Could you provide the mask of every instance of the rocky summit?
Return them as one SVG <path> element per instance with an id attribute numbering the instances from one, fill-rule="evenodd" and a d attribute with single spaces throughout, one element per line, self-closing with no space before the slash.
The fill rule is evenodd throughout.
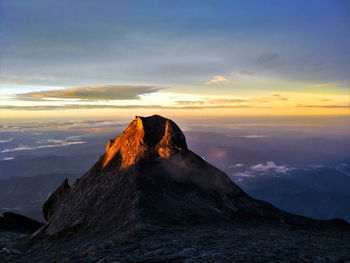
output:
<path id="1" fill-rule="evenodd" d="M 28 239 L 22 238 L 16 249 L 20 249 L 25 256 L 15 256 L 18 263 L 29 259 L 33 262 L 130 262 L 306 262 L 332 262 L 350 260 L 350 236 L 349 225 L 343 220 L 322 221 L 295 215 L 282 211 L 266 202 L 254 199 L 245 193 L 222 172 L 188 149 L 185 137 L 180 129 L 173 121 L 160 116 L 156 115 L 148 117 L 136 116 L 123 133 L 107 143 L 106 151 L 88 172 L 74 182 L 70 187 L 66 181 L 54 192 L 43 207 L 44 216 L 49 221 Z"/>
<path id="2" fill-rule="evenodd" d="M 135 164 L 140 160 L 154 160 L 160 158 L 169 158 L 173 153 L 187 150 L 187 146 L 185 137 L 177 125 L 172 121 L 157 115 L 149 117 L 142 117 L 136 116 L 135 119 L 119 137 L 108 142 L 106 148 L 106 154 L 103 161 L 103 167 L 107 166 L 109 162 L 113 160 L 116 155 L 119 155 L 121 159 L 121 169 L 124 169 Z"/>

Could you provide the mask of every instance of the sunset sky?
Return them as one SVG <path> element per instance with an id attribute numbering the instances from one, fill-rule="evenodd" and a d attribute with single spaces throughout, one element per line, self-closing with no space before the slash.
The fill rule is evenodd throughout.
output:
<path id="1" fill-rule="evenodd" d="M 53 118 L 123 116 L 159 113 L 166 115 L 196 116 L 273 115 L 350 115 L 350 1 L 345 0 L 255 1 L 149 1 L 66 1 L 38 0 L 30 1 L 2 0 L 0 8 L 0 94 L 1 98 L 0 115 L 2 120 L 24 118 Z"/>

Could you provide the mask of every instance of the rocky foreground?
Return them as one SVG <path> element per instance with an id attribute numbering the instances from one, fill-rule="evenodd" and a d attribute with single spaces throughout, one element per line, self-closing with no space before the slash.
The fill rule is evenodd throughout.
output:
<path id="1" fill-rule="evenodd" d="M 297 229 L 264 225 L 254 226 L 208 226 L 159 228 L 154 227 L 147 230 L 137 231 L 125 240 L 120 240 L 117 235 L 96 239 L 91 239 L 88 243 L 84 238 L 69 242 L 61 242 L 57 240 L 52 240 L 31 245 L 28 241 L 29 237 L 19 233 L 0 233 L 0 247 L 7 247 L 0 250 L 0 262 L 106 262 L 228 262 L 350 262 L 350 242 L 349 233 L 332 232 L 319 230 L 311 231 L 307 229 Z"/>

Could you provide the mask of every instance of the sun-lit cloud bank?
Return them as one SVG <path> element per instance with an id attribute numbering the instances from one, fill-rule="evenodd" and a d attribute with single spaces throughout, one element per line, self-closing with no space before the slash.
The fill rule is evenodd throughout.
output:
<path id="1" fill-rule="evenodd" d="M 140 95 L 152 93 L 161 89 L 149 86 L 143 86 L 109 85 L 97 85 L 95 86 L 81 87 L 77 87 L 62 89 L 24 93 L 18 94 L 15 96 L 19 99 L 46 99 L 50 98 L 59 99 L 69 99 L 92 100 L 124 100 L 139 99 Z"/>

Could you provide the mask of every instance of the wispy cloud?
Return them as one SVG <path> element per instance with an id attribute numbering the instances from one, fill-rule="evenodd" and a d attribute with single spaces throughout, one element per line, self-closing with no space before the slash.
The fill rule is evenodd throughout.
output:
<path id="1" fill-rule="evenodd" d="M 272 161 L 268 161 L 265 163 L 261 163 L 251 166 L 247 169 L 243 171 L 236 172 L 231 174 L 233 177 L 244 178 L 255 177 L 261 175 L 269 175 L 273 176 L 277 174 L 287 174 L 291 171 L 295 169 L 295 168 L 290 167 L 283 165 L 278 165 L 274 162 Z M 241 167 L 236 165 L 229 168 L 236 168 L 236 167 L 240 168 Z M 242 181 L 239 178 L 238 181 Z"/>
<path id="2" fill-rule="evenodd" d="M 179 105 L 195 105 L 214 104 L 229 104 L 245 102 L 248 100 L 246 99 L 239 99 L 233 98 L 227 99 L 221 98 L 217 98 L 209 99 L 207 98 L 203 100 L 191 101 L 176 101 L 176 104 Z"/>
<path id="3" fill-rule="evenodd" d="M 77 120 L 73 119 L 68 121 L 33 121 L 25 122 L 18 124 L 14 125 L 10 124 L 3 125 L 1 128 L 2 131 L 30 132 L 35 131 L 47 131 L 51 130 L 72 131 L 76 132 L 79 131 L 87 132 L 94 131 L 92 132 L 101 131 L 115 131 L 120 129 L 129 123 L 128 121 L 104 120 Z M 38 142 L 39 143 L 50 144 L 63 142 L 60 140 L 51 139 L 47 140 Z M 80 140 L 80 136 L 71 136 L 65 139 L 68 141 L 76 141 Z"/>
<path id="4" fill-rule="evenodd" d="M 224 106 L 222 105 L 241 106 L 259 106 L 258 104 L 274 102 L 281 101 L 286 101 L 290 100 L 286 97 L 279 94 L 272 94 L 274 95 L 260 97 L 246 98 L 205 98 L 201 100 L 191 101 L 190 100 L 186 101 L 176 101 L 177 105 L 202 105 L 200 106 L 207 105 L 219 105 Z"/>
<path id="5" fill-rule="evenodd" d="M 237 164 L 229 165 L 228 168 L 236 168 L 243 167 L 246 165 L 238 163 Z"/>
<path id="6" fill-rule="evenodd" d="M 289 99 L 286 97 L 279 94 L 272 94 L 274 95 L 266 96 L 251 98 L 250 97 L 249 102 L 254 103 L 267 103 L 284 101 L 288 101 Z"/>
<path id="7" fill-rule="evenodd" d="M 309 87 L 316 88 L 320 88 L 333 87 L 337 87 L 342 86 L 342 83 L 340 82 L 329 82 L 325 83 L 317 84 L 309 85 Z"/>
<path id="8" fill-rule="evenodd" d="M 295 107 L 304 108 L 346 108 L 350 109 L 350 105 L 306 105 L 300 104 Z"/>
<path id="9" fill-rule="evenodd" d="M 187 101 L 188 100 L 184 101 L 176 101 L 176 104 L 181 106 L 186 105 L 202 105 L 206 103 L 204 100 L 191 101 Z"/>
<path id="10" fill-rule="evenodd" d="M 236 103 L 245 102 L 248 100 L 246 99 L 235 99 L 237 98 L 225 99 L 220 98 L 218 99 L 209 99 L 208 102 L 210 104 L 225 104 Z"/>
<path id="11" fill-rule="evenodd" d="M 205 84 L 207 85 L 216 84 L 229 82 L 230 81 L 226 78 L 222 76 L 218 75 L 217 75 L 211 80 L 206 82 Z"/>
<path id="12" fill-rule="evenodd" d="M 249 172 L 236 172 L 238 173 L 234 173 L 231 175 L 238 177 L 245 177 L 249 178 L 251 177 L 255 177 L 255 175 L 253 173 Z"/>
<path id="13" fill-rule="evenodd" d="M 49 148 L 63 147 L 73 145 L 81 144 L 85 144 L 87 142 L 83 141 L 69 141 L 69 139 L 64 139 L 66 140 L 57 140 L 51 141 L 52 144 L 43 145 L 39 145 L 31 146 L 23 145 L 13 148 L 8 148 L 1 151 L 1 153 L 5 153 L 19 151 L 23 151 L 40 149 Z"/>
<path id="14" fill-rule="evenodd" d="M 32 99 L 39 100 L 48 98 L 61 99 L 70 99 L 93 100 L 128 100 L 139 99 L 141 95 L 153 93 L 158 91 L 161 89 L 156 87 L 148 86 L 134 86 L 112 85 L 95 85 L 97 86 L 77 87 L 62 89 L 47 91 L 42 91 L 26 93 L 18 94 L 16 97 L 19 99 L 26 99 L 24 100 Z"/>
<path id="15" fill-rule="evenodd" d="M 264 138 L 267 136 L 263 135 L 246 135 L 244 136 L 239 136 L 242 138 L 253 139 Z"/>
<path id="16" fill-rule="evenodd" d="M 5 143 L 10 142 L 14 139 L 13 138 L 9 138 L 9 139 L 0 140 L 0 143 Z"/>
<path id="17" fill-rule="evenodd" d="M 5 157 L 7 158 L 3 158 L 2 161 L 6 161 L 16 159 L 13 157 Z"/>
<path id="18" fill-rule="evenodd" d="M 278 165 L 276 164 L 272 161 L 269 161 L 264 164 L 263 163 L 255 165 L 250 167 L 251 170 L 259 172 L 271 172 L 282 173 L 286 173 L 293 169 L 282 165 Z"/>
<path id="19" fill-rule="evenodd" d="M 288 99 L 288 98 L 283 96 L 279 94 L 274 94 L 272 95 L 276 100 L 287 101 Z"/>

